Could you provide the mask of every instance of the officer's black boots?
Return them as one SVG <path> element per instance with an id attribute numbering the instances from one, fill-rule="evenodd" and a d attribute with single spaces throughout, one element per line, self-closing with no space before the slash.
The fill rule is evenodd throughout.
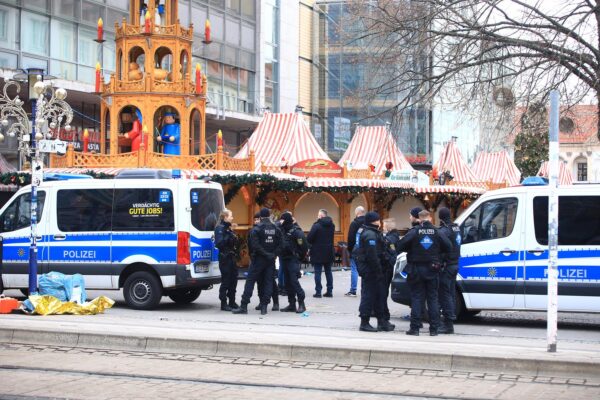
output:
<path id="1" fill-rule="evenodd" d="M 255 308 L 255 310 L 259 311 L 261 308 L 261 304 L 259 303 Z"/>
<path id="2" fill-rule="evenodd" d="M 221 301 L 221 310 L 224 311 L 232 311 L 232 307 L 229 306 L 227 302 L 228 301 Z"/>
<path id="3" fill-rule="evenodd" d="M 384 319 L 378 319 L 377 331 L 382 331 L 389 332 L 394 330 L 395 329 L 395 325 L 390 323 L 388 320 Z"/>
<path id="4" fill-rule="evenodd" d="M 260 307 L 261 315 L 266 315 L 267 313 L 267 304 L 261 304 L 261 309 Z"/>
<path id="5" fill-rule="evenodd" d="M 360 331 L 371 332 L 377 332 L 377 329 L 370 325 L 369 320 L 371 319 L 368 317 L 361 317 L 361 324 L 359 328 Z"/>
<path id="6" fill-rule="evenodd" d="M 235 309 L 240 307 L 239 306 L 235 301 L 236 300 L 229 300 L 229 303 L 228 304 L 231 309 Z"/>
<path id="7" fill-rule="evenodd" d="M 248 312 L 247 308 L 247 304 L 242 303 L 239 308 L 237 308 L 233 310 L 232 311 L 233 314 L 247 314 Z"/>
<path id="8" fill-rule="evenodd" d="M 280 311 L 283 312 L 297 312 L 297 310 L 295 302 L 294 302 L 292 303 L 291 303 L 287 306 L 281 309 Z"/>
<path id="9" fill-rule="evenodd" d="M 443 334 L 454 334 L 454 328 L 453 321 L 449 320 L 445 320 L 442 324 L 440 328 L 438 329 L 438 333 Z"/>
<path id="10" fill-rule="evenodd" d="M 430 336 L 438 336 L 438 330 L 431 330 L 430 328 Z"/>
<path id="11" fill-rule="evenodd" d="M 406 335 L 419 336 L 419 330 L 417 329 L 412 329 L 412 328 L 405 332 L 406 333 Z"/>
<path id="12" fill-rule="evenodd" d="M 272 306 L 272 311 L 278 311 L 280 310 L 279 306 L 279 302 L 274 300 L 273 307 Z"/>
<path id="13" fill-rule="evenodd" d="M 298 309 L 297 307 L 296 313 L 304 313 L 306 311 L 306 307 L 304 302 L 303 300 L 299 300 L 298 305 Z"/>

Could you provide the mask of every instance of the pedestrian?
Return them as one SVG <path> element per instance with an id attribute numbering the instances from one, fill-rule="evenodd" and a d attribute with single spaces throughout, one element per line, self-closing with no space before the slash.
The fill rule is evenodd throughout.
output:
<path id="1" fill-rule="evenodd" d="M 383 270 L 384 254 L 385 253 L 383 236 L 379 230 L 380 220 L 378 213 L 372 211 L 365 214 L 364 225 L 357 230 L 355 246 L 353 250 L 353 254 L 357 263 L 357 270 L 361 278 L 361 299 L 359 309 L 359 315 L 361 319 L 359 330 L 368 332 L 387 331 L 393 331 L 395 326 L 384 318 L 384 290 L 383 286 L 384 282 Z M 370 323 L 371 314 L 373 310 L 378 322 L 376 329 Z"/>
<path id="2" fill-rule="evenodd" d="M 452 246 L 448 238 L 437 229 L 431 222 L 431 216 L 427 210 L 423 210 L 418 215 L 421 225 L 410 230 L 400 241 L 398 245 L 398 251 L 407 251 L 407 265 L 405 271 L 408 275 L 407 279 L 411 295 L 411 315 L 410 328 L 405 334 L 418 336 L 422 313 L 422 300 L 426 297 L 430 323 L 429 329 L 431 336 L 438 336 L 439 314 L 438 291 L 439 273 L 441 266 L 441 253 L 450 251 Z"/>
<path id="3" fill-rule="evenodd" d="M 275 271 L 273 277 L 273 288 L 271 297 L 273 301 L 273 306 L 272 310 L 276 312 L 279 308 L 279 298 L 278 293 L 276 289 L 278 284 L 275 281 Z M 259 279 L 256 283 L 258 294 L 258 298 L 261 299 L 264 292 L 265 281 Z M 256 212 L 254 216 L 254 223 L 252 230 L 257 227 L 261 220 L 260 216 L 260 212 Z M 257 311 L 261 309 L 261 303 L 259 300 L 259 304 L 255 308 Z M 250 245 L 250 241 L 248 241 L 249 247 L 249 252 L 251 255 Z"/>
<path id="4" fill-rule="evenodd" d="M 395 220 L 393 219 L 387 219 L 383 221 L 383 233 L 385 250 L 384 257 L 386 262 L 383 266 L 383 270 L 384 280 L 383 284 L 384 290 L 384 319 L 389 321 L 391 316 L 388 305 L 388 298 L 389 296 L 391 283 L 393 279 L 394 269 L 397 257 L 399 254 L 398 250 L 398 245 L 400 241 L 400 232 L 396 229 Z"/>
<path id="5" fill-rule="evenodd" d="M 276 274 L 277 279 L 277 287 L 276 285 L 278 295 L 285 296 L 287 296 L 285 281 L 285 274 L 281 265 L 279 265 L 279 268 Z M 275 224 L 281 231 L 281 220 L 275 222 Z M 286 210 L 281 214 L 289 212 L 291 214 L 290 210 Z"/>
<path id="6" fill-rule="evenodd" d="M 344 295 L 351 297 L 356 297 L 357 293 L 358 278 L 358 274 L 356 266 L 356 262 L 352 256 L 352 252 L 356 242 L 356 233 L 360 227 L 364 224 L 364 220 L 365 210 L 363 206 L 358 206 L 355 210 L 355 219 L 351 223 L 348 232 L 347 241 L 348 251 L 350 255 L 351 279 L 350 286 L 350 290 Z"/>
<path id="7" fill-rule="evenodd" d="M 233 215 L 232 210 L 224 209 L 220 215 L 220 222 L 217 226 L 214 233 L 215 237 L 215 246 L 219 251 L 218 257 L 219 267 L 221 274 L 221 284 L 219 290 L 219 298 L 221 302 L 221 311 L 230 311 L 234 308 L 239 307 L 235 301 L 238 276 L 238 272 L 236 260 L 239 247 L 239 241 L 237 235 L 232 231 Z"/>
<path id="8" fill-rule="evenodd" d="M 419 213 L 423 210 L 422 208 L 417 206 L 418 207 L 413 207 L 409 212 L 409 220 L 411 225 L 411 229 L 413 229 L 420 226 L 419 215 Z M 425 319 L 426 318 L 425 313 L 425 299 L 423 296 L 422 302 L 421 309 L 423 312 L 423 319 Z M 401 318 L 405 320 L 410 320 L 410 314 L 403 317 Z M 419 327 L 422 327 L 422 323 L 421 326 Z"/>
<path id="9" fill-rule="evenodd" d="M 251 250 L 251 261 L 240 306 L 232 311 L 235 314 L 247 314 L 247 307 L 253 292 L 255 283 L 260 281 L 264 282 L 262 297 L 260 299 L 260 310 L 262 315 L 267 314 L 267 309 L 273 289 L 273 277 L 275 260 L 283 242 L 283 238 L 281 232 L 270 220 L 270 210 L 266 208 L 260 209 L 260 222 L 251 232 L 249 236 L 249 247 Z"/>
<path id="10" fill-rule="evenodd" d="M 301 276 L 300 267 L 300 261 L 305 258 L 308 250 L 308 245 L 303 231 L 294 221 L 291 213 L 287 212 L 281 215 L 281 224 L 284 241 L 282 251 L 280 257 L 280 268 L 283 268 L 287 294 L 289 305 L 280 310 L 283 312 L 291 312 L 302 313 L 306 311 L 305 300 L 305 293 L 299 282 L 299 277 Z M 296 298 L 298 302 L 298 306 L 296 306 Z"/>
<path id="11" fill-rule="evenodd" d="M 459 226 L 451 221 L 451 214 L 449 208 L 442 208 L 439 210 L 440 226 L 440 232 L 447 236 L 452 246 L 452 251 L 442 253 L 442 258 L 443 268 L 440 274 L 439 295 L 442 312 L 444 319 L 438 333 L 450 334 L 454 334 L 454 322 L 456 319 L 456 279 L 459 267 L 460 249 L 462 239 Z"/>
<path id="12" fill-rule="evenodd" d="M 315 290 L 314 298 L 322 298 L 321 272 L 325 269 L 325 273 L 327 289 L 323 297 L 333 297 L 333 284 L 332 265 L 335 259 L 333 242 L 334 238 L 335 226 L 327 211 L 321 208 L 318 213 L 318 219 L 313 225 L 307 237 L 307 240 L 310 246 L 310 260 L 314 268 Z"/>

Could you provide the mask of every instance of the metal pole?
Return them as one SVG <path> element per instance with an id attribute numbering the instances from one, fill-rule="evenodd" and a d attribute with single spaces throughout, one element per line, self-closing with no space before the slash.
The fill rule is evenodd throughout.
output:
<path id="1" fill-rule="evenodd" d="M 31 207 L 30 212 L 31 230 L 29 260 L 29 295 L 37 293 L 37 274 L 38 270 L 37 265 L 37 181 L 36 170 L 38 166 L 38 156 L 35 138 L 35 130 L 37 115 L 37 103 L 41 98 L 39 96 L 37 100 L 32 102 L 32 119 L 29 154 L 31 158 L 31 199 L 30 203 Z"/>
<path id="2" fill-rule="evenodd" d="M 557 348 L 557 323 L 558 301 L 558 197 L 557 193 L 559 166 L 559 142 L 558 138 L 559 124 L 559 91 L 553 90 L 550 94 L 549 146 L 549 193 L 548 216 L 548 278 L 547 299 L 548 303 L 547 308 L 547 352 L 556 352 Z"/>

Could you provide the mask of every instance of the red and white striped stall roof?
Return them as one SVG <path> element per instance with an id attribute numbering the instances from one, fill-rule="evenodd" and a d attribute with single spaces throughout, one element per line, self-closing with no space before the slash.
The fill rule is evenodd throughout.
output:
<path id="1" fill-rule="evenodd" d="M 252 149 L 255 154 L 255 171 L 261 171 L 261 164 L 268 166 L 280 166 L 284 163 L 291 166 L 301 161 L 312 159 L 323 159 L 331 161 L 329 157 L 316 141 L 304 119 L 297 113 L 266 113 L 264 117 L 246 143 L 233 158 L 247 158 Z"/>
<path id="2" fill-rule="evenodd" d="M 558 178 L 559 182 L 559 185 L 573 185 L 573 178 L 565 163 L 559 161 L 559 174 Z M 549 179 L 549 166 L 547 161 L 544 161 L 541 166 L 536 176 L 541 176 Z"/>
<path id="3" fill-rule="evenodd" d="M 471 186 L 485 188 L 485 184 L 476 176 L 463 159 L 459 149 L 454 141 L 449 141 L 442 151 L 439 159 L 435 164 L 433 168 L 439 175 L 445 171 L 449 171 L 453 178 L 454 185 L 463 186 Z"/>
<path id="4" fill-rule="evenodd" d="M 354 168 L 367 168 L 369 164 L 375 165 L 375 174 L 380 175 L 384 173 L 385 169 L 385 164 L 390 161 L 393 165 L 393 170 L 411 170 L 413 169 L 400 150 L 391 134 L 385 126 L 359 126 L 356 130 L 347 150 L 338 162 L 339 165 L 343 167 L 345 162 L 351 162 Z"/>
<path id="5" fill-rule="evenodd" d="M 514 186 L 519 184 L 521 176 L 521 173 L 506 151 L 501 151 L 497 152 L 480 152 L 477 156 L 472 168 L 473 171 L 479 179 L 485 182 L 490 182 L 498 184 L 508 183 L 509 186 Z"/>

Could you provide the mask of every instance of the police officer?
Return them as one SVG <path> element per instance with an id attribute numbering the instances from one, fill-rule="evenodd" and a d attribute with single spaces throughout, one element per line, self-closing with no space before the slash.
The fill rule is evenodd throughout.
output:
<path id="1" fill-rule="evenodd" d="M 272 296 L 273 304 L 272 311 L 279 311 L 279 295 L 277 289 L 276 291 L 277 286 L 277 282 L 275 280 L 275 269 L 273 275 L 273 285 Z M 256 282 L 257 289 L 258 297 L 260 300 L 263 296 L 265 284 L 263 280 L 261 280 Z M 255 229 L 261 221 L 260 212 L 256 212 L 254 216 L 254 223 L 253 227 L 251 231 L 255 231 Z M 255 308 L 257 311 L 261 309 L 261 304 L 259 300 L 259 304 Z M 252 254 L 252 252 L 250 249 L 250 241 L 249 243 L 249 253 Z"/>
<path id="2" fill-rule="evenodd" d="M 299 282 L 300 270 L 300 260 L 305 258 L 308 249 L 308 245 L 304 233 L 298 225 L 294 223 L 292 215 L 288 212 L 281 214 L 281 226 L 284 239 L 283 247 L 280 257 L 280 268 L 283 268 L 284 274 L 284 279 L 289 305 L 281 310 L 283 312 L 291 312 L 302 313 L 306 311 L 305 302 L 305 293 Z M 296 296 L 298 301 L 298 307 L 296 307 Z"/>
<path id="3" fill-rule="evenodd" d="M 405 334 L 418 336 L 421 322 L 422 306 L 422 299 L 426 296 L 430 322 L 430 336 L 437 336 L 439 324 L 439 314 L 438 291 L 439 271 L 441 267 L 441 253 L 451 251 L 452 246 L 448 238 L 437 229 L 431 222 L 431 215 L 426 209 L 419 213 L 420 226 L 410 230 L 400 241 L 398 245 L 400 252 L 407 251 L 407 264 L 406 271 L 408 275 L 407 281 L 409 285 L 411 294 L 411 317 L 410 328 Z"/>
<path id="4" fill-rule="evenodd" d="M 378 213 L 372 211 L 365 214 L 365 223 L 356 233 L 356 242 L 353 251 L 353 256 L 356 260 L 358 273 L 361 277 L 361 299 L 359 309 L 359 313 L 361 320 L 359 330 L 368 332 L 387 331 L 393 331 L 395 326 L 384 318 L 384 306 L 383 269 L 382 264 L 384 261 L 384 243 L 382 235 L 379 230 L 380 218 Z M 373 310 L 378 321 L 377 329 L 370 325 L 370 318 Z"/>
<path id="5" fill-rule="evenodd" d="M 454 334 L 454 320 L 456 319 L 455 304 L 455 295 L 456 278 L 459 266 L 458 266 L 460 255 L 461 240 L 462 240 L 459 226 L 451 221 L 451 216 L 449 208 L 441 208 L 439 211 L 440 225 L 439 231 L 446 235 L 452 245 L 452 250 L 442 254 L 442 262 L 444 266 L 440 274 L 439 295 L 442 312 L 444 319 L 438 333 Z"/>
<path id="6" fill-rule="evenodd" d="M 396 228 L 394 219 L 387 219 L 383 221 L 384 243 L 385 250 L 384 257 L 386 262 L 383 266 L 384 282 L 383 281 L 384 289 L 384 319 L 389 321 L 391 316 L 388 305 L 388 300 L 391 283 L 393 279 L 393 275 L 397 257 L 399 253 L 397 249 L 400 241 L 400 233 Z"/>
<path id="7" fill-rule="evenodd" d="M 222 280 L 219 292 L 219 298 L 221 301 L 221 311 L 230 311 L 238 306 L 235 302 L 236 289 L 237 285 L 238 275 L 236 260 L 238 249 L 238 238 L 232 229 L 233 215 L 232 211 L 225 209 L 220 213 L 220 222 L 217 226 L 214 233 L 215 237 L 215 247 L 219 249 L 218 259 Z"/>
<path id="8" fill-rule="evenodd" d="M 262 297 L 260 299 L 260 308 L 262 316 L 267 314 L 267 307 L 269 303 L 273 288 L 273 276 L 275 261 L 283 241 L 281 231 L 270 221 L 270 210 L 266 208 L 260 209 L 260 222 L 251 232 L 249 236 L 249 247 L 251 250 L 251 261 L 240 307 L 233 310 L 233 314 L 247 314 L 247 307 L 253 292 L 255 283 L 260 281 L 264 282 Z"/>

